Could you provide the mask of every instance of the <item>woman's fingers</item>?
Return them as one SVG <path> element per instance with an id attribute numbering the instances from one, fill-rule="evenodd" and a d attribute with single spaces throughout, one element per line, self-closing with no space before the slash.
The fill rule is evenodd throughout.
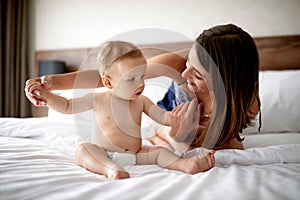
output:
<path id="1" fill-rule="evenodd" d="M 29 94 L 32 96 L 33 96 L 37 95 L 33 92 L 36 90 L 40 87 L 40 83 L 34 83 L 29 86 L 31 88 L 27 89 L 29 90 Z"/>
<path id="2" fill-rule="evenodd" d="M 191 120 L 191 118 L 194 122 L 197 119 L 199 119 L 200 114 L 198 106 L 197 101 L 196 99 L 191 100 L 193 101 L 186 102 L 177 107 L 176 106 L 177 110 L 174 112 L 178 115 L 179 115 L 185 119 L 183 120 Z"/>
<path id="3" fill-rule="evenodd" d="M 189 101 L 184 103 L 183 103 L 175 107 L 172 111 L 172 112 L 174 115 L 183 116 L 184 113 L 186 113 L 190 103 L 192 102 Z"/>
<path id="4" fill-rule="evenodd" d="M 182 116 L 184 116 L 189 106 L 190 102 L 185 102 L 181 107 L 179 111 L 178 109 L 178 114 Z"/>
<path id="5" fill-rule="evenodd" d="M 172 113 L 172 117 L 173 123 L 172 127 L 171 136 L 172 137 L 177 141 L 184 141 L 187 136 L 194 133 L 197 130 L 199 123 L 200 114 L 198 104 L 196 99 L 195 99 L 190 102 L 186 102 L 176 107 Z"/>
<path id="6" fill-rule="evenodd" d="M 173 115 L 180 115 L 183 105 L 184 107 L 184 102 L 183 104 L 181 104 L 177 106 L 171 111 Z"/>
<path id="7" fill-rule="evenodd" d="M 199 111 L 198 104 L 196 99 L 193 99 L 190 103 L 187 108 L 186 114 L 188 118 L 194 121 L 198 122 L 199 120 L 200 113 Z"/>
<path id="8" fill-rule="evenodd" d="M 25 92 L 29 94 L 30 96 L 32 93 L 32 87 L 36 85 L 38 82 L 39 84 L 41 83 L 32 79 L 28 80 L 27 80 L 25 84 Z"/>
<path id="9" fill-rule="evenodd" d="M 47 76 L 42 76 L 41 79 L 41 83 L 45 89 L 46 88 L 47 90 L 51 89 L 52 85 L 52 81 L 51 77 Z"/>
<path id="10" fill-rule="evenodd" d="M 36 91 L 34 91 L 38 89 L 36 88 L 39 87 L 41 85 L 48 90 L 51 89 L 52 85 L 52 79 L 48 76 L 42 76 L 40 79 L 40 77 L 32 79 L 27 80 L 25 86 L 25 92 L 32 96 L 38 95 Z"/>
<path id="11" fill-rule="evenodd" d="M 27 80 L 25 84 L 25 94 L 29 101 L 36 106 L 45 106 L 47 102 L 43 99 L 40 98 L 39 88 L 40 88 L 42 81 L 43 80 L 39 77 L 37 78 L 35 78 Z"/>

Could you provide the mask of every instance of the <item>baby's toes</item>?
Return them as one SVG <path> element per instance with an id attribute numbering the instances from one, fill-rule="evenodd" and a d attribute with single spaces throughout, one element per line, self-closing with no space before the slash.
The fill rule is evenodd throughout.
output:
<path id="1" fill-rule="evenodd" d="M 208 153 L 209 159 L 208 157 L 209 166 L 212 167 L 215 165 L 215 159 L 214 155 L 215 151 L 214 150 L 210 150 Z"/>

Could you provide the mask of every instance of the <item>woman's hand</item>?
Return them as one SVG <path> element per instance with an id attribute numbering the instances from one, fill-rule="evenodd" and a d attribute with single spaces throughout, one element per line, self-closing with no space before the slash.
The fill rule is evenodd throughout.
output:
<path id="1" fill-rule="evenodd" d="M 45 106 L 47 105 L 47 101 L 46 100 L 41 98 L 40 95 L 40 91 L 37 89 L 42 85 L 45 89 L 50 90 L 52 86 L 52 80 L 50 76 L 41 76 L 43 77 L 39 77 L 27 80 L 25 86 L 25 92 L 26 96 L 31 102 L 33 104 L 36 106 Z"/>
<path id="2" fill-rule="evenodd" d="M 196 99 L 193 99 L 192 101 L 181 104 L 172 110 L 170 115 L 172 124 L 171 126 L 172 128 L 170 135 L 175 141 L 179 142 L 183 142 L 187 138 L 194 137 L 197 131 L 199 124 L 201 107 L 198 103 Z"/>

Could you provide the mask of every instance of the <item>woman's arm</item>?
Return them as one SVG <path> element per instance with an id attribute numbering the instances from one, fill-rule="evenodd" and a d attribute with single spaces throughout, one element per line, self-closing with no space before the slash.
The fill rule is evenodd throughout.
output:
<path id="1" fill-rule="evenodd" d="M 48 75 L 47 77 L 51 79 L 52 84 L 50 88 L 52 90 L 60 90 L 76 88 L 86 88 L 103 87 L 103 83 L 102 85 L 100 74 L 99 76 L 98 70 L 84 70 L 82 71 L 78 71 L 69 73 L 52 75 Z"/>
<path id="2" fill-rule="evenodd" d="M 174 80 L 174 81 L 178 83 L 181 83 L 186 80 L 181 76 L 181 74 L 184 70 L 186 67 L 186 61 L 189 50 L 190 49 L 186 49 L 177 52 L 161 54 L 148 59 L 147 61 L 148 65 L 147 70 L 146 79 L 153 78 L 161 76 L 165 76 L 170 78 Z"/>
<path id="3" fill-rule="evenodd" d="M 41 82 L 43 86 L 45 86 L 49 90 L 56 90 L 71 89 L 75 87 L 78 88 L 86 88 L 103 87 L 100 76 L 97 69 L 92 70 L 85 70 L 68 73 L 62 74 L 49 75 L 44 79 L 38 78 L 33 80 Z M 184 80 L 181 76 L 181 72 L 185 69 L 187 55 L 189 50 L 185 49 L 177 52 L 161 54 L 157 56 L 151 58 L 147 60 L 149 66 L 147 69 L 147 74 L 146 78 L 152 78 L 160 76 L 167 76 L 171 78 L 176 81 L 178 78 L 180 83 Z M 43 80 L 47 80 L 48 78 L 48 82 L 43 82 Z M 50 85 L 46 86 L 47 83 Z"/>
<path id="4" fill-rule="evenodd" d="M 36 106 L 45 106 L 47 102 L 43 99 L 38 96 L 36 89 L 41 83 L 43 87 L 49 90 L 60 90 L 76 88 L 86 88 L 103 87 L 100 76 L 97 70 L 90 70 L 78 71 L 70 73 L 51 75 L 30 79 L 26 81 L 25 89 L 25 93 L 28 99 Z M 147 60 L 148 64 L 146 79 L 153 78 L 161 76 L 166 76 L 174 80 L 178 83 L 182 83 L 186 80 L 181 76 L 181 72 L 185 69 L 186 59 L 189 51 L 187 48 L 186 50 L 178 51 L 179 52 L 162 54 L 151 58 Z"/>

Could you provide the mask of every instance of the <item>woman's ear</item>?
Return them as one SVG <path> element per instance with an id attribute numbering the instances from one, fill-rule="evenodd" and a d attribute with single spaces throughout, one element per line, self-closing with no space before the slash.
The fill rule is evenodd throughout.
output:
<path id="1" fill-rule="evenodd" d="M 113 88 L 111 78 L 109 75 L 103 75 L 102 78 L 103 85 L 108 88 L 111 89 Z"/>

